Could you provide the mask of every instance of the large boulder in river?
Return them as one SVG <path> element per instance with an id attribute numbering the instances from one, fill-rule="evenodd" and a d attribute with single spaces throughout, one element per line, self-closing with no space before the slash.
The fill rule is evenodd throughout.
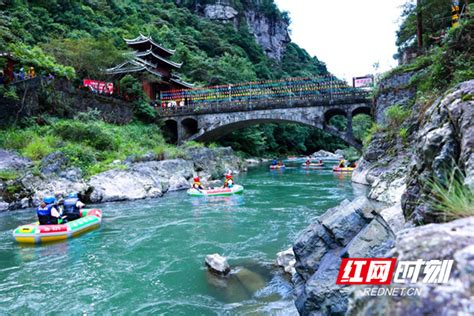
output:
<path id="1" fill-rule="evenodd" d="M 454 260 L 450 278 L 447 284 L 429 284 L 425 283 L 407 284 L 407 286 L 421 289 L 421 295 L 407 295 L 395 297 L 389 296 L 369 296 L 363 294 L 363 289 L 357 289 L 351 296 L 347 315 L 471 315 L 474 310 L 474 303 L 472 299 L 474 292 L 474 216 L 444 224 L 432 224 L 400 231 L 397 235 L 396 247 L 391 255 L 399 260 L 415 261 L 421 259 L 426 261 L 431 260 Z M 396 287 L 404 287 L 400 284 L 395 284 Z"/>
<path id="2" fill-rule="evenodd" d="M 2 200 L 0 200 L 0 212 L 7 211 L 9 208 L 9 203 L 5 202 Z"/>
<path id="3" fill-rule="evenodd" d="M 321 158 L 339 160 L 345 158 L 342 156 L 344 155 L 339 152 L 340 153 L 334 153 L 327 151 L 323 150 L 319 150 L 311 155 L 312 158 Z"/>
<path id="4" fill-rule="evenodd" d="M 192 162 L 179 159 L 174 160 L 154 161 L 135 163 L 125 170 L 117 169 L 110 170 L 92 177 L 88 184 L 93 189 L 89 199 L 93 202 L 101 202 L 142 199 L 159 197 L 170 188 L 170 179 L 173 179 L 173 190 L 175 190 L 187 187 L 187 179 L 191 178 L 193 173 L 193 166 Z M 186 179 L 186 186 L 183 184 Z"/>
<path id="5" fill-rule="evenodd" d="M 375 208 L 367 198 L 362 197 L 350 202 L 345 200 L 340 206 L 330 209 L 318 218 L 305 230 L 300 235 L 293 246 L 296 262 L 296 273 L 293 279 L 295 284 L 296 304 L 297 308 L 301 315 L 318 314 L 343 314 L 347 308 L 349 294 L 351 289 L 346 286 L 335 285 L 335 281 L 337 277 L 342 257 L 373 257 L 382 256 L 393 247 L 395 236 L 387 223 L 375 210 Z"/>
<path id="6" fill-rule="evenodd" d="M 277 257 L 276 261 L 277 265 L 281 267 L 284 271 L 292 276 L 296 273 L 295 267 L 294 267 L 296 263 L 294 252 L 292 246 L 288 249 L 277 253 Z"/>
<path id="7" fill-rule="evenodd" d="M 201 174 L 208 174 L 214 179 L 222 178 L 225 173 L 229 170 L 235 173 L 246 169 L 246 165 L 242 158 L 237 157 L 231 147 L 208 148 L 204 147 L 195 147 L 186 149 L 186 154 L 193 162 L 195 171 Z"/>
<path id="8" fill-rule="evenodd" d="M 42 198 L 49 195 L 60 196 L 66 197 L 69 193 L 75 192 L 83 194 L 87 191 L 88 185 L 81 179 L 76 181 L 52 175 L 48 177 L 35 175 L 28 173 L 19 180 L 19 184 L 22 188 L 23 192 L 27 192 L 29 195 L 29 204 L 21 205 L 12 208 L 18 208 L 22 207 L 35 206 L 39 205 Z"/>
<path id="9" fill-rule="evenodd" d="M 228 263 L 227 258 L 215 253 L 216 254 L 207 255 L 205 259 L 205 263 L 211 273 L 212 272 L 221 275 L 227 275 L 230 271 L 230 266 Z"/>

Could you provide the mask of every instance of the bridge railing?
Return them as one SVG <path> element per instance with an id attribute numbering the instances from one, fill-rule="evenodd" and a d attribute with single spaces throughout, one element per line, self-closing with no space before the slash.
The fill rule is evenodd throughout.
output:
<path id="1" fill-rule="evenodd" d="M 350 87 L 344 82 L 334 77 L 293 78 L 276 81 L 264 81 L 256 83 L 248 83 L 187 90 L 179 90 L 164 92 L 161 97 L 162 103 L 158 109 L 159 115 L 164 116 L 198 114 L 222 112 L 249 111 L 261 109 L 301 106 L 309 106 L 355 102 L 366 102 L 370 93 L 366 91 Z"/>

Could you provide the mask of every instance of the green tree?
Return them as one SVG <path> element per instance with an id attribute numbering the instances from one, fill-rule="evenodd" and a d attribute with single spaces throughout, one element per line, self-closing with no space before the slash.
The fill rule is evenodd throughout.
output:
<path id="1" fill-rule="evenodd" d="M 89 38 L 71 39 L 56 39 L 47 44 L 43 44 L 46 52 L 52 55 L 61 63 L 76 68 L 79 78 L 89 78 L 100 79 L 105 78 L 104 70 L 126 60 L 124 55 L 124 51 L 117 49 L 111 40 L 102 38 L 96 39 L 88 37 Z"/>

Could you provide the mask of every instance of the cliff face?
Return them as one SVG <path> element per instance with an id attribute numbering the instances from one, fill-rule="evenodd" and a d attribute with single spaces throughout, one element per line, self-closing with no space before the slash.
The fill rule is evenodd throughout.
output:
<path id="1" fill-rule="evenodd" d="M 274 59 L 281 60 L 285 51 L 286 47 L 291 41 L 288 30 L 288 25 L 285 21 L 269 18 L 257 11 L 253 10 L 245 11 L 245 18 L 250 29 L 263 49 L 267 56 Z"/>
<path id="2" fill-rule="evenodd" d="M 474 157 L 472 153 L 474 146 L 474 80 L 467 81 L 441 95 L 436 101 L 426 104 L 414 102 L 415 90 L 408 84 L 415 73 L 396 74 L 382 81 L 374 110 L 377 123 L 381 125 L 385 124 L 387 109 L 394 104 L 407 105 L 413 109 L 411 116 L 399 126 L 407 131 L 406 138 L 394 137 L 393 131 L 382 129 L 374 135 L 366 149 L 353 176 L 353 181 L 372 186 L 368 197 L 373 201 L 385 202 L 385 207 L 357 200 L 327 211 L 299 236 L 294 245 L 297 272 L 294 278 L 296 289 L 296 305 L 301 315 L 324 314 L 371 315 L 466 314 L 474 310 L 471 298 L 474 281 L 471 275 L 474 268 L 474 240 L 473 217 L 443 224 L 435 224 L 413 227 L 417 225 L 442 221 L 432 208 L 433 202 L 429 181 L 447 182 L 445 170 L 458 170 L 463 176 L 463 186 L 474 188 Z M 390 296 L 374 297 L 363 295 L 363 287 L 343 287 L 335 284 L 341 257 L 382 257 L 396 257 L 400 260 L 455 260 L 449 284 L 418 284 L 413 286 L 421 288 L 423 295 L 394 299 Z M 364 247 L 354 246 L 364 240 Z M 373 236 L 384 236 L 379 239 Z M 355 247 L 357 251 L 349 251 Z"/>
<path id="3" fill-rule="evenodd" d="M 404 105 L 411 104 L 412 114 L 402 125 L 407 131 L 406 140 L 390 136 L 391 131 L 381 131 L 375 134 L 371 142 L 366 149 L 358 168 L 353 176 L 353 181 L 371 185 L 370 198 L 386 203 L 401 203 L 406 219 L 415 224 L 426 224 L 440 221 L 430 206 L 432 202 L 431 183 L 446 183 L 450 170 L 457 170 L 464 178 L 464 185 L 473 187 L 474 179 L 474 158 L 472 154 L 474 146 L 474 103 L 471 98 L 474 93 L 474 80 L 464 82 L 446 93 L 430 104 L 414 103 L 415 90 L 407 85 L 414 73 L 393 76 L 381 82 L 381 92 L 377 98 L 375 109 L 376 122 L 381 125 L 385 124 L 385 113 L 388 107 L 397 104 Z"/>
<path id="4" fill-rule="evenodd" d="M 202 3 L 198 0 L 192 7 L 197 13 L 204 16 L 209 19 L 223 23 L 231 23 L 236 29 L 244 22 L 255 37 L 257 42 L 262 48 L 267 56 L 277 60 L 281 60 L 287 46 L 291 41 L 288 29 L 289 25 L 287 21 L 276 15 L 266 14 L 262 11 L 258 1 L 254 3 L 253 1 L 244 2 L 239 9 L 236 4 L 227 0 L 219 1 L 207 1 Z M 175 1 L 179 6 L 182 1 Z"/>

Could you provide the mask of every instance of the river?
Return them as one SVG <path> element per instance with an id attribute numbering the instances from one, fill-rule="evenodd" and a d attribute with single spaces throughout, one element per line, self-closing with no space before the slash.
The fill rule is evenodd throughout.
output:
<path id="1" fill-rule="evenodd" d="M 296 314 L 292 301 L 292 289 L 287 279 L 279 270 L 271 267 L 277 252 L 288 248 L 301 230 L 305 228 L 313 218 L 344 199 L 365 193 L 363 188 L 352 185 L 348 176 L 334 175 L 330 169 L 310 171 L 303 170 L 296 165 L 283 171 L 269 171 L 267 165 L 253 168 L 235 179 L 246 187 L 242 196 L 207 198 L 190 198 L 183 192 L 170 193 L 159 199 L 104 204 L 98 205 L 104 212 L 102 228 L 65 242 L 42 246 L 21 246 L 12 239 L 12 231 L 17 225 L 33 221 L 36 213 L 31 209 L 0 214 L 0 314 L 36 314 L 65 312 L 69 314 L 126 314 L 135 313 L 177 315 L 251 314 Z M 224 281 L 209 275 L 204 265 L 205 255 L 217 252 L 227 257 L 240 276 Z"/>

